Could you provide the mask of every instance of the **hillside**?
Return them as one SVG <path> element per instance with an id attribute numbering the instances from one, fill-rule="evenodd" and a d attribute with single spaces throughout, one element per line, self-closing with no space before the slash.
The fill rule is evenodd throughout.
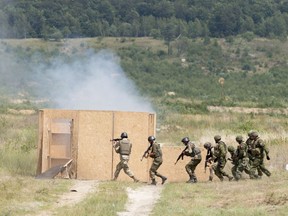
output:
<path id="1" fill-rule="evenodd" d="M 88 94 L 112 91 L 108 94 L 113 95 L 113 90 L 125 86 L 123 91 L 138 92 L 138 96 L 149 99 L 157 107 L 165 106 L 182 113 L 205 112 L 207 105 L 242 106 L 251 107 L 287 107 L 287 91 L 288 75 L 286 71 L 287 66 L 288 42 L 272 39 L 255 38 L 250 35 L 243 37 L 230 37 L 225 39 L 207 38 L 189 39 L 184 37 L 180 37 L 168 47 L 164 41 L 150 38 L 92 38 L 70 39 L 58 41 L 45 41 L 37 39 L 13 40 L 1 40 L 0 45 L 1 64 L 0 71 L 2 101 L 8 97 L 16 99 L 25 99 L 21 107 L 38 106 L 32 102 L 47 102 L 52 107 L 57 93 L 62 99 L 66 96 L 58 92 L 59 88 L 69 89 L 69 93 L 81 97 L 80 91 Z M 101 83 L 94 83 L 101 78 L 95 74 L 99 73 L 103 75 Z M 104 74 L 110 74 L 106 78 Z M 88 85 L 90 89 L 86 93 Z M 107 99 L 115 100 L 112 97 Z"/>
<path id="2" fill-rule="evenodd" d="M 276 1 L 270 0 L 244 0 L 240 1 L 234 0 L 220 0 L 216 1 L 212 0 L 183 0 L 179 1 L 171 0 L 77 0 L 70 1 L 64 0 L 56 0 L 52 1 L 42 0 L 15 0 L 11 1 L 3 0 L 0 3 L 0 15 L 1 19 L 0 26 L 0 38 L 35 38 L 52 39 L 87 37 L 105 37 L 109 36 L 116 37 L 151 37 L 163 39 L 168 42 L 172 41 L 180 35 L 190 38 L 203 37 L 223 37 L 239 35 L 249 32 L 261 37 L 275 37 L 286 38 L 288 30 L 288 6 L 287 1 L 280 0 Z"/>

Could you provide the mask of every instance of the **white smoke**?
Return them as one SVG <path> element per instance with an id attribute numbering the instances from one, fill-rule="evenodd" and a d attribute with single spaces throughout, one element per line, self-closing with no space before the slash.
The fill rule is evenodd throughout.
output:
<path id="1" fill-rule="evenodd" d="M 50 94 L 50 98 L 55 104 L 55 108 L 66 109 L 89 110 L 108 110 L 131 111 L 142 111 L 149 112 L 153 111 L 152 105 L 148 100 L 141 97 L 134 84 L 131 80 L 127 78 L 119 63 L 119 59 L 115 54 L 110 51 L 105 50 L 97 53 L 87 53 L 85 58 L 72 59 L 69 63 L 61 61 L 56 61 L 50 66 L 43 67 L 37 69 L 37 74 L 33 80 L 39 84 L 38 94 L 44 96 L 41 90 L 45 89 L 46 95 Z"/>

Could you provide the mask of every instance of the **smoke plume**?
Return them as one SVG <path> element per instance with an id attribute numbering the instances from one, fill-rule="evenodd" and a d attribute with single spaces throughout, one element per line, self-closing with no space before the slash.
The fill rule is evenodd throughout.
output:
<path id="1" fill-rule="evenodd" d="M 61 61 L 56 61 L 48 67 L 43 67 L 37 71 L 37 79 L 35 80 L 40 88 L 37 88 L 39 95 L 45 96 L 41 90 L 42 88 L 55 104 L 55 108 L 67 109 L 90 110 L 110 110 L 133 111 L 154 111 L 149 101 L 140 96 L 134 83 L 126 76 L 119 63 L 119 59 L 116 55 L 109 51 L 105 50 L 97 53 L 91 52 L 86 52 L 85 57 L 70 60 L 69 63 Z"/>

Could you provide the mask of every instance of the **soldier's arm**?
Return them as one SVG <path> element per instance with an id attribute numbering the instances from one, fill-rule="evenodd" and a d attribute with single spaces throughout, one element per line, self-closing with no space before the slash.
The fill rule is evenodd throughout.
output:
<path id="1" fill-rule="evenodd" d="M 267 160 L 270 160 L 269 153 L 269 149 L 265 144 L 263 140 L 260 140 L 260 144 L 259 142 L 260 145 L 263 149 L 266 155 Z"/>
<path id="2" fill-rule="evenodd" d="M 149 154 L 149 155 L 151 158 L 155 158 L 156 147 L 155 142 L 152 146 L 151 151 Z"/>

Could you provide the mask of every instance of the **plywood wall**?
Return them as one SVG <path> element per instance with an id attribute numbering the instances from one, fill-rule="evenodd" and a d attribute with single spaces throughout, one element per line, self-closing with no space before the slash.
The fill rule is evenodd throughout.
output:
<path id="1" fill-rule="evenodd" d="M 38 142 L 38 162 L 37 169 L 36 173 L 39 174 L 46 171 L 50 168 L 49 159 L 50 157 L 51 131 L 56 130 L 52 125 L 53 119 L 71 119 L 73 122 L 73 126 L 71 129 L 72 136 L 71 145 L 71 156 L 74 160 L 73 166 L 76 171 L 77 162 L 76 158 L 77 158 L 78 130 L 78 112 L 71 110 L 53 110 L 47 109 L 39 111 Z"/>
<path id="2" fill-rule="evenodd" d="M 116 166 L 119 161 L 119 154 L 116 154 L 110 141 L 113 138 L 119 138 L 122 132 L 127 132 L 130 140 L 133 146 L 129 164 L 132 171 L 138 179 L 144 182 L 149 182 L 149 170 L 152 162 L 152 158 L 140 160 L 144 152 L 149 145 L 147 138 L 151 135 L 155 135 L 156 119 L 156 114 L 143 112 L 98 111 L 56 110 L 41 110 L 39 114 L 39 132 L 38 161 L 37 174 L 41 173 L 45 171 L 49 168 L 48 157 L 49 159 L 49 132 L 51 129 L 51 121 L 54 119 L 73 119 L 72 135 L 71 158 L 73 160 L 72 167 L 75 173 L 75 177 L 79 179 L 89 179 L 108 180 L 112 179 Z M 189 180 L 184 166 L 189 162 L 190 158 L 186 157 L 175 165 L 174 164 L 179 154 L 183 150 L 184 146 L 168 146 L 162 145 L 163 157 L 164 161 L 158 172 L 168 177 L 168 181 L 173 182 L 180 182 Z M 209 170 L 204 174 L 204 160 L 206 152 L 202 148 L 202 162 L 197 166 L 196 173 L 199 181 L 208 181 Z M 119 181 L 133 181 L 122 171 L 119 176 Z"/>

